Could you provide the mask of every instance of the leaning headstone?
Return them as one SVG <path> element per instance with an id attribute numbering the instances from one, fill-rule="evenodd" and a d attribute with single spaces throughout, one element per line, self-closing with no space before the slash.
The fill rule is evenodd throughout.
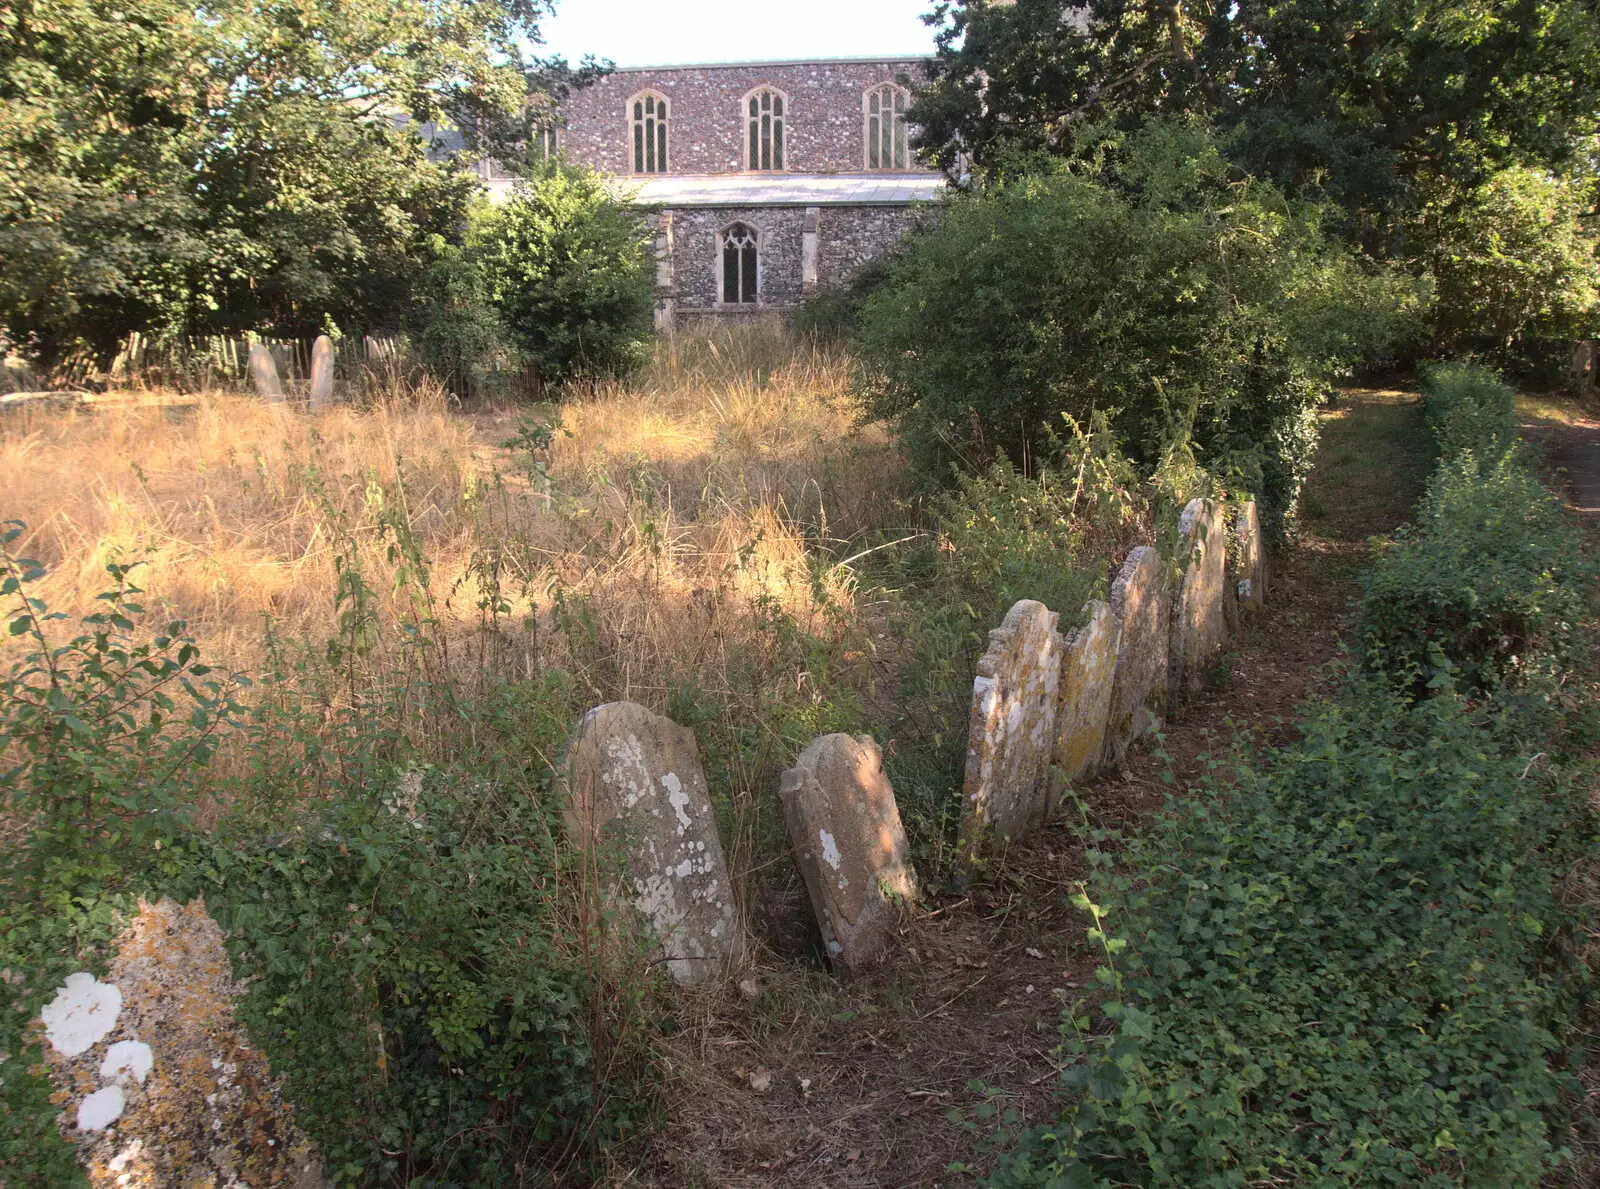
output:
<path id="1" fill-rule="evenodd" d="M 860 971 L 881 957 L 893 938 L 902 907 L 915 899 L 917 891 L 905 836 L 892 788 L 882 768 L 882 752 L 869 735 L 856 738 L 840 733 L 816 738 L 798 757 L 794 767 L 782 773 L 779 793 L 788 832 L 807 886 L 829 960 L 849 972 Z"/>
<path id="2" fill-rule="evenodd" d="M 1266 560 L 1257 505 L 1254 499 L 1249 499 L 1236 511 L 1234 519 L 1234 563 L 1235 589 L 1239 605 L 1249 609 L 1257 609 L 1263 605 L 1267 592 Z"/>
<path id="3" fill-rule="evenodd" d="M 631 900 L 656 942 L 662 959 L 679 984 L 703 983 L 721 978 L 741 953 L 742 936 L 705 779 L 692 732 L 632 702 L 614 702 L 590 710 L 579 723 L 558 770 L 566 785 L 568 826 L 585 847 L 617 848 Z"/>
<path id="4" fill-rule="evenodd" d="M 1066 639 L 1062 659 L 1052 773 L 1053 791 L 1059 792 L 1061 787 L 1091 775 L 1104 750 L 1122 625 L 1108 603 L 1093 599 L 1085 608 L 1086 623 Z"/>
<path id="5" fill-rule="evenodd" d="M 1103 756 L 1106 763 L 1121 763 L 1132 743 L 1162 726 L 1165 714 L 1169 627 L 1169 602 L 1162 559 L 1154 548 L 1144 545 L 1131 551 L 1112 585 L 1109 602 L 1122 626 Z"/>
<path id="6" fill-rule="evenodd" d="M 310 381 L 308 390 L 310 407 L 314 410 L 325 408 L 332 403 L 333 393 L 335 352 L 331 338 L 325 334 L 316 338 L 312 351 Z"/>
<path id="7" fill-rule="evenodd" d="M 1054 724 L 1059 687 L 1061 639 L 1056 629 L 1058 616 L 1036 600 L 1021 600 L 1010 609 L 1001 627 L 990 632 L 988 649 L 978 663 L 973 693 L 958 849 L 964 866 L 976 863 L 990 835 L 1018 839 L 1045 819 L 1048 809 L 1048 773 L 1055 741 Z"/>
<path id="8" fill-rule="evenodd" d="M 1185 507 L 1178 522 L 1179 557 L 1184 566 L 1176 593 L 1169 658 L 1169 691 L 1174 696 L 1182 692 L 1196 692 L 1202 687 L 1207 668 L 1227 640 L 1225 513 L 1221 505 L 1209 499 L 1192 499 Z"/>
<path id="9" fill-rule="evenodd" d="M 276 364 L 270 351 L 264 343 L 252 342 L 249 348 L 249 365 L 253 383 L 258 394 L 275 403 L 283 399 L 283 391 Z"/>
<path id="10" fill-rule="evenodd" d="M 139 915 L 116 942 L 116 951 L 103 981 L 86 971 L 67 976 L 35 1025 L 63 1114 L 60 1120 L 91 1186 L 194 1186 L 250 1183 L 296 1189 L 321 1189 L 326 1183 L 318 1157 L 300 1128 L 264 1055 L 253 1048 L 234 1019 L 234 1008 L 245 988 L 234 981 L 220 931 L 199 899 L 184 907 L 166 898 L 155 904 L 141 903 Z"/>

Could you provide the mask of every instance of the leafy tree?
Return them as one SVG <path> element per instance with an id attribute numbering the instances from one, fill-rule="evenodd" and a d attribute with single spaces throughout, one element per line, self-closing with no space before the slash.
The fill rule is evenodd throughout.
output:
<path id="1" fill-rule="evenodd" d="M 103 356 L 127 330 L 310 330 L 329 317 L 357 326 L 391 321 L 410 299 L 434 242 L 456 230 L 474 184 L 449 166 L 428 162 L 418 123 L 448 115 L 470 123 L 520 111 L 528 95 L 524 70 L 564 67 L 526 58 L 551 0 L 323 0 L 289 6 L 262 0 L 222 0 L 201 10 L 172 0 L 117 7 L 87 0 L 23 0 L 0 10 L 0 308 L 7 335 L 34 349 L 46 367 L 80 344 Z"/>
<path id="2" fill-rule="evenodd" d="M 653 325 L 654 302 L 649 250 L 650 232 L 641 216 L 610 193 L 598 174 L 553 163 L 531 181 L 519 184 L 504 205 L 481 207 L 475 212 L 462 261 L 475 277 L 465 285 L 496 310 L 508 337 L 534 364 L 541 380 L 557 380 L 580 374 L 612 374 L 625 371 L 644 359 Z"/>
<path id="3" fill-rule="evenodd" d="M 1036 162 L 952 203 L 938 229 L 913 241 L 892 267 L 889 282 L 863 304 L 859 331 L 873 410 L 898 421 L 927 475 L 948 478 L 951 462 L 981 467 L 999 450 L 1021 465 L 1038 452 L 1066 414 L 1081 424 L 1105 417 L 1136 460 L 1152 468 L 1173 450 L 1193 446 L 1211 469 L 1236 472 L 1280 519 L 1292 505 L 1315 444 L 1310 412 L 1333 375 L 1385 350 L 1418 309 L 1423 293 L 1414 283 L 1364 268 L 1319 227 L 1316 211 L 1291 204 L 1269 183 L 1238 176 L 1200 124 L 1161 119 L 1111 143 L 1096 163 Z"/>
<path id="4" fill-rule="evenodd" d="M 1600 241 L 1584 227 L 1585 210 L 1575 189 L 1542 170 L 1514 167 L 1495 174 L 1461 196 L 1449 196 L 1425 207 L 1416 234 L 1437 283 L 1436 325 L 1443 344 L 1452 348 L 1479 348 L 1526 353 L 1529 340 L 1589 337 L 1600 329 Z"/>
<path id="5" fill-rule="evenodd" d="M 1087 0 L 1063 8 L 1059 0 L 1020 0 L 1004 7 L 976 0 L 945 0 L 928 19 L 939 27 L 932 86 L 913 111 L 924 147 L 949 166 L 960 151 L 986 166 L 1018 148 L 1072 151 L 1080 126 L 1110 117 L 1129 122 L 1153 113 L 1196 113 L 1237 134 L 1232 149 L 1241 165 L 1292 189 L 1315 182 L 1355 213 L 1376 218 L 1365 228 L 1381 236 L 1410 202 L 1412 181 L 1420 175 L 1440 176 L 1467 187 L 1489 170 L 1522 163 L 1564 168 L 1583 152 L 1600 124 L 1600 4 L 1595 0 Z"/>

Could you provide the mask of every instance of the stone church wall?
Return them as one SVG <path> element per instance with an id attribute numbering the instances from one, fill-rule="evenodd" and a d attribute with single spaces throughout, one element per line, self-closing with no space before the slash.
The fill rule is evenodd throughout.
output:
<path id="1" fill-rule="evenodd" d="M 752 89 L 770 86 L 787 95 L 785 173 L 845 173 L 865 171 L 863 96 L 870 87 L 904 78 L 914 86 L 924 80 L 922 62 L 886 60 L 879 62 L 847 61 L 674 68 L 617 71 L 589 87 L 574 91 L 562 107 L 565 123 L 563 150 L 569 160 L 623 176 L 631 172 L 629 98 L 648 88 L 667 98 L 669 109 L 669 174 L 711 174 L 743 171 L 746 124 L 739 103 Z M 912 160 L 911 170 L 925 168 Z"/>
<path id="2" fill-rule="evenodd" d="M 680 314 L 716 311 L 721 314 L 753 313 L 796 307 L 805 295 L 802 242 L 807 211 L 802 207 L 719 207 L 678 209 L 672 212 L 672 257 L 670 293 Z M 936 217 L 934 210 L 906 206 L 847 206 L 820 208 L 818 235 L 818 288 L 844 285 L 864 263 L 883 254 L 917 223 Z M 761 302 L 749 309 L 719 306 L 720 233 L 735 222 L 742 222 L 758 231 Z"/>

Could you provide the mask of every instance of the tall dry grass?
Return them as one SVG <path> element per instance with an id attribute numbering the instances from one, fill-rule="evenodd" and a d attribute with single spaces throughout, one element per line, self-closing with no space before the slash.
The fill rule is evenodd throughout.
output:
<path id="1" fill-rule="evenodd" d="M 550 604 L 552 591 L 587 600 L 618 648 L 619 693 L 662 687 L 661 669 L 702 659 L 685 608 L 710 594 L 737 619 L 756 600 L 804 617 L 815 612 L 814 546 L 866 532 L 892 514 L 900 476 L 882 433 L 858 430 L 848 394 L 849 361 L 839 354 L 795 345 L 778 327 L 764 326 L 666 341 L 644 375 L 568 400 L 555 409 L 564 428 L 537 457 L 503 446 L 524 418 L 545 419 L 548 412 L 503 408 L 461 413 L 426 383 L 405 397 L 313 415 L 225 392 L 200 393 L 188 407 L 23 408 L 0 419 L 0 519 L 26 522 L 23 550 L 49 567 L 39 592 L 57 611 L 91 611 L 108 561 L 142 561 L 137 579 L 149 601 L 186 620 L 208 653 L 233 666 L 258 660 L 265 616 L 282 636 L 314 641 L 337 631 L 335 560 L 353 543 L 389 618 L 403 617 L 415 566 L 392 550 L 396 531 L 410 532 L 428 564 L 425 586 L 445 630 L 465 633 L 478 625 L 488 567 L 495 565 L 513 617 Z M 841 573 L 822 583 L 828 597 L 847 602 L 850 586 Z M 724 633 L 738 626 L 724 613 L 707 630 Z M 531 463 L 548 470 L 547 488 Z"/>

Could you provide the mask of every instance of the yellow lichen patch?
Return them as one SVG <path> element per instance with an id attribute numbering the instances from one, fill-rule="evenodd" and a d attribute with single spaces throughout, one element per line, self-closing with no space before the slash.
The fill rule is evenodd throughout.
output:
<path id="1" fill-rule="evenodd" d="M 185 907 L 165 899 L 155 904 L 141 902 L 141 912 L 119 939 L 107 980 L 120 988 L 124 1005 L 112 1031 L 89 1050 L 69 1059 L 51 1051 L 51 1075 L 67 1108 L 59 1120 L 65 1134 L 78 1145 L 80 1161 L 96 1189 L 164 1189 L 168 1187 L 289 1186 L 311 1189 L 324 1184 L 319 1165 L 261 1055 L 251 1047 L 233 1021 L 233 1005 L 238 993 L 218 929 L 198 900 Z M 99 1131 L 79 1131 L 76 1107 L 89 1093 L 119 1083 L 126 1103 L 121 1116 Z M 142 1082 L 130 1075 L 108 1075 L 103 1068 L 107 1048 L 119 1041 L 139 1041 L 149 1046 L 154 1058 Z"/>

